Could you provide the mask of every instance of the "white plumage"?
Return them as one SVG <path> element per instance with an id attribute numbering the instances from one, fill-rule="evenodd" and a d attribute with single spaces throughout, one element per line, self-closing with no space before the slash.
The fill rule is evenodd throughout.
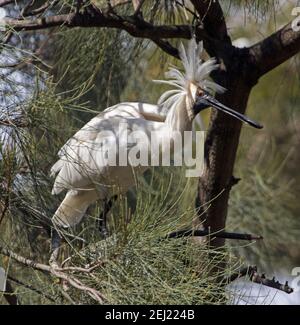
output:
<path id="1" fill-rule="evenodd" d="M 130 145 L 125 141 L 123 131 L 119 127 L 122 122 L 129 133 L 133 131 L 141 131 L 149 138 L 151 131 L 158 131 L 157 141 L 161 144 L 165 141 L 170 141 L 170 133 L 175 130 L 181 132 L 192 130 L 192 122 L 196 114 L 194 109 L 196 100 L 209 91 L 223 92 L 224 88 L 208 79 L 209 74 L 218 67 L 214 58 L 205 62 L 201 62 L 200 55 L 203 49 L 202 42 L 198 46 L 193 38 L 186 48 L 181 44 L 179 52 L 183 67 L 183 72 L 172 66 L 166 74 L 167 80 L 156 81 L 171 86 L 175 88 L 162 94 L 157 105 L 135 102 L 121 103 L 105 110 L 90 121 L 70 139 L 59 152 L 59 160 L 53 166 L 51 171 L 53 175 L 57 174 L 54 184 L 52 193 L 57 194 L 67 189 L 67 194 L 55 213 L 53 219 L 54 223 L 61 226 L 72 226 L 80 222 L 88 207 L 97 200 L 108 200 L 113 194 L 124 193 L 135 184 L 136 175 L 144 172 L 148 168 L 145 166 L 115 166 L 108 165 L 104 158 L 104 153 L 112 149 L 113 136 L 117 139 L 120 148 L 128 152 Z M 206 100 L 201 106 L 200 110 L 209 106 Z M 115 154 L 120 155 L 119 148 Z M 109 131 L 106 136 L 103 131 Z"/>
<path id="2" fill-rule="evenodd" d="M 89 205 L 100 199 L 108 199 L 113 195 L 119 193 L 125 193 L 135 182 L 135 173 L 146 171 L 145 167 L 141 167 L 133 169 L 131 166 L 109 166 L 103 156 L 103 153 L 108 152 L 112 143 L 117 139 L 120 143 L 119 146 L 127 146 L 125 139 L 119 128 L 120 123 L 125 123 L 128 133 L 140 129 L 147 130 L 148 135 L 162 124 L 166 117 L 161 113 L 162 111 L 158 106 L 141 103 L 122 103 L 115 106 L 108 108 L 90 121 L 80 130 L 63 146 L 59 152 L 60 159 L 55 163 L 51 170 L 52 175 L 57 174 L 52 190 L 52 194 L 58 194 L 66 189 L 68 191 L 64 199 L 55 213 L 53 220 L 56 224 L 64 226 L 71 226 L 76 224 L 80 221 Z M 112 138 L 110 133 L 105 137 L 104 131 L 112 131 L 115 137 Z M 116 152 L 116 159 L 118 159 L 118 152 Z"/>

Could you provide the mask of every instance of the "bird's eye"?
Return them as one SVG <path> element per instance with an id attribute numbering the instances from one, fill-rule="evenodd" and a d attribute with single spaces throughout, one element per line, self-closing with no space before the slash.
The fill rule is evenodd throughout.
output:
<path id="1" fill-rule="evenodd" d="M 197 96 L 203 96 L 204 92 L 201 88 L 198 88 L 197 91 Z"/>

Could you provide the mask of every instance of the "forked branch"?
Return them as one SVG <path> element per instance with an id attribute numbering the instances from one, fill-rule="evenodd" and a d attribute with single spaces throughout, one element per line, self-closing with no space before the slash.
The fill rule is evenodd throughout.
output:
<path id="1" fill-rule="evenodd" d="M 68 271 L 71 272 L 78 271 L 82 272 L 81 268 L 77 269 L 76 267 L 67 269 L 56 267 L 52 267 L 48 265 L 36 262 L 32 260 L 19 255 L 5 248 L 0 246 L 0 254 L 7 256 L 22 264 L 33 268 L 40 271 L 48 273 L 66 282 L 71 286 L 86 293 L 94 300 L 101 304 L 105 301 L 107 301 L 103 294 L 102 294 L 97 290 L 92 288 L 85 285 L 76 277 L 72 274 L 69 274 Z M 90 272 L 89 268 L 86 272 Z"/>

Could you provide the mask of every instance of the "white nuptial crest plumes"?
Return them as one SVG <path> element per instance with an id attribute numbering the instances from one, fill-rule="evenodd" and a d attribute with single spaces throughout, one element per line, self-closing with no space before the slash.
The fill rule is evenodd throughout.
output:
<path id="1" fill-rule="evenodd" d="M 165 75 L 168 80 L 153 80 L 176 88 L 163 93 L 159 99 L 158 104 L 163 106 L 169 108 L 181 101 L 184 96 L 188 95 L 189 89 L 191 83 L 210 93 L 214 92 L 223 93 L 225 88 L 208 79 L 211 72 L 219 67 L 215 58 L 211 58 L 204 62 L 201 59 L 201 54 L 203 50 L 203 44 L 201 41 L 198 45 L 193 37 L 188 43 L 187 48 L 185 48 L 181 42 L 179 49 L 179 54 L 183 67 L 183 73 L 177 67 L 171 66 Z"/>

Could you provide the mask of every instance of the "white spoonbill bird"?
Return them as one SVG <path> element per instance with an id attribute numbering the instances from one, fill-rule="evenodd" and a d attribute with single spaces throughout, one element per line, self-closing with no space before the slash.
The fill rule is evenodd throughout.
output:
<path id="1" fill-rule="evenodd" d="M 122 152 L 129 153 L 130 145 L 124 138 L 124 128 L 120 128 L 120 124 L 126 125 L 125 129 L 128 133 L 138 131 L 149 137 L 152 131 L 156 131 L 157 141 L 161 144 L 165 141 L 170 141 L 170 134 L 174 131 L 182 132 L 192 130 L 192 121 L 199 112 L 205 108 L 212 107 L 229 114 L 257 128 L 261 128 L 260 125 L 241 114 L 225 106 L 212 97 L 211 93 L 226 91 L 223 87 L 208 79 L 211 72 L 219 67 L 215 59 L 211 58 L 204 63 L 200 58 L 203 47 L 202 42 L 198 44 L 193 38 L 188 44 L 186 49 L 181 43 L 179 50 L 180 57 L 183 67 L 183 72 L 172 66 L 166 74 L 167 80 L 157 81 L 175 87 L 162 94 L 157 105 L 153 105 L 139 102 L 125 102 L 106 109 L 91 120 L 68 141 L 59 152 L 59 159 L 51 169 L 52 174 L 57 175 L 53 187 L 52 194 L 58 194 L 63 191 L 67 191 L 65 197 L 54 214 L 52 221 L 56 226 L 71 227 L 80 222 L 88 207 L 97 200 L 103 200 L 105 204 L 103 219 L 111 206 L 111 198 L 116 195 L 127 192 L 136 183 L 136 175 L 144 172 L 149 166 L 136 166 L 132 164 L 122 165 L 109 165 L 103 154 L 115 150 L 116 156 L 120 156 Z M 117 140 L 118 144 L 117 149 L 112 144 Z"/>

